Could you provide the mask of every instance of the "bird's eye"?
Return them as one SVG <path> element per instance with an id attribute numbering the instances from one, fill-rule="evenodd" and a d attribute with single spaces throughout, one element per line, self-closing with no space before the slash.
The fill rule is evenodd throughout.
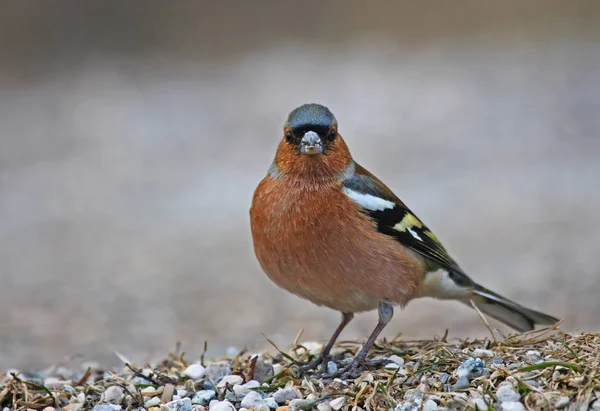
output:
<path id="1" fill-rule="evenodd" d="M 328 139 L 332 141 L 336 138 L 337 134 L 337 130 L 333 129 L 329 132 L 328 137 Z"/>
<path id="2" fill-rule="evenodd" d="M 293 134 L 289 131 L 288 130 L 285 134 L 286 139 L 288 142 L 292 142 L 293 140 Z"/>

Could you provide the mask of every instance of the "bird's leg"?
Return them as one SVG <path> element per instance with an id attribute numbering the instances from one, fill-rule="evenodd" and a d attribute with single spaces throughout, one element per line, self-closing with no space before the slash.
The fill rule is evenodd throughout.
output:
<path id="1" fill-rule="evenodd" d="M 343 330 L 354 317 L 354 313 L 342 313 L 342 320 L 330 339 L 316 359 L 310 362 L 303 364 L 301 368 L 300 367 L 301 372 L 309 371 L 315 368 L 322 363 L 326 363 L 329 356 L 330 352 L 339 336 Z"/>
<path id="2" fill-rule="evenodd" d="M 379 313 L 379 320 L 377 325 L 364 345 L 353 361 L 350 365 L 340 370 L 332 375 L 327 375 L 328 378 L 340 377 L 345 378 L 354 378 L 359 375 L 360 368 L 376 339 L 388 323 L 389 323 L 393 316 L 393 305 L 388 301 L 379 302 L 378 315 Z"/>

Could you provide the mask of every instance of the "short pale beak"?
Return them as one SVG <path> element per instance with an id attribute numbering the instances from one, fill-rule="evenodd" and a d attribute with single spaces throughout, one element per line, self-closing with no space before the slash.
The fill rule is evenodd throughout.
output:
<path id="1" fill-rule="evenodd" d="M 312 131 L 307 131 L 304 135 L 300 143 L 299 149 L 301 154 L 306 154 L 310 155 L 319 154 L 323 152 L 323 147 L 322 142 L 320 138 L 316 132 Z"/>

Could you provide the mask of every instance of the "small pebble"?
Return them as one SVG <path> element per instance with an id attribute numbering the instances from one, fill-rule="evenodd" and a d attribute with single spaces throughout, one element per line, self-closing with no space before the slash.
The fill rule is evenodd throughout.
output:
<path id="1" fill-rule="evenodd" d="M 444 372 L 438 375 L 438 377 L 439 381 L 443 384 L 445 384 L 448 380 L 450 376 L 450 374 Z"/>
<path id="2" fill-rule="evenodd" d="M 272 397 L 279 404 L 281 404 L 294 399 L 298 399 L 300 396 L 298 392 L 295 388 L 281 388 L 275 392 Z"/>
<path id="3" fill-rule="evenodd" d="M 469 379 L 465 376 L 460 376 L 457 381 L 454 385 L 453 388 L 453 390 L 457 390 L 466 389 L 470 387 L 470 383 Z"/>
<path id="4" fill-rule="evenodd" d="M 179 388 L 177 390 L 177 395 L 183 398 L 184 396 L 185 398 L 188 394 L 187 390 Z"/>
<path id="5" fill-rule="evenodd" d="M 232 386 L 239 385 L 243 383 L 243 379 L 241 376 L 237 375 L 228 375 L 223 377 L 217 385 L 217 388 L 224 388 L 228 384 Z"/>
<path id="6" fill-rule="evenodd" d="M 403 358 L 397 355 L 392 355 L 388 357 L 389 360 L 401 367 L 402 366 L 404 365 L 405 361 Z"/>
<path id="7" fill-rule="evenodd" d="M 329 404 L 327 403 L 319 403 L 316 408 L 317 408 L 318 411 L 330 411 L 332 410 Z"/>
<path id="8" fill-rule="evenodd" d="M 160 398 L 158 397 L 152 397 L 144 403 L 145 408 L 155 407 L 156 406 L 160 404 Z"/>
<path id="9" fill-rule="evenodd" d="M 384 368 L 389 369 L 397 369 L 401 367 L 396 363 L 394 362 L 388 362 L 390 363 L 385 364 Z"/>
<path id="10" fill-rule="evenodd" d="M 117 386 L 109 386 L 102 395 L 101 397 L 101 401 L 104 402 L 115 404 L 119 404 L 121 401 L 123 397 L 123 392 L 121 388 Z"/>
<path id="11" fill-rule="evenodd" d="M 308 351 L 310 354 L 314 355 L 318 355 L 321 351 L 323 344 L 316 342 L 307 342 L 302 344 Z"/>
<path id="12" fill-rule="evenodd" d="M 512 384 L 506 382 L 501 384 L 498 388 L 496 392 L 496 396 L 499 402 L 503 403 L 504 402 L 517 402 L 520 400 L 520 396 L 515 390 Z"/>
<path id="13" fill-rule="evenodd" d="M 485 362 L 479 358 L 469 358 L 459 366 L 456 373 L 459 378 L 464 376 L 470 379 L 482 376 L 484 373 L 485 366 Z"/>
<path id="14" fill-rule="evenodd" d="M 536 388 L 540 388 L 541 387 L 539 383 L 537 381 L 533 380 L 526 380 L 525 382 L 526 384 Z"/>
<path id="15" fill-rule="evenodd" d="M 505 361 L 501 358 L 497 357 L 496 358 L 492 358 L 489 362 L 492 364 L 503 364 L 504 362 Z"/>
<path id="16" fill-rule="evenodd" d="M 272 409 L 276 409 L 278 406 L 277 402 L 271 397 L 267 397 L 269 398 L 265 398 L 264 401 L 267 406 Z"/>
<path id="17" fill-rule="evenodd" d="M 92 411 L 119 411 L 123 408 L 119 405 L 111 404 L 105 404 L 101 405 L 97 405 L 93 407 Z"/>
<path id="18" fill-rule="evenodd" d="M 47 388 L 51 390 L 59 390 L 63 388 L 66 384 L 70 383 L 70 381 L 63 381 L 57 378 L 51 377 L 45 379 L 43 385 Z"/>
<path id="19" fill-rule="evenodd" d="M 567 407 L 569 404 L 570 400 L 568 397 L 562 396 L 557 400 L 555 404 L 555 408 L 560 409 Z"/>
<path id="20" fill-rule="evenodd" d="M 492 358 L 494 355 L 493 351 L 484 349 L 477 348 L 472 352 L 472 356 L 476 358 L 486 359 L 488 358 Z"/>
<path id="21" fill-rule="evenodd" d="M 253 378 L 261 383 L 275 375 L 274 366 L 267 362 L 263 357 L 259 356 L 256 361 L 255 365 Z"/>
<path id="22" fill-rule="evenodd" d="M 334 362 L 330 361 L 327 364 L 327 373 L 330 375 L 335 373 L 338 371 L 338 367 L 337 366 Z"/>
<path id="23" fill-rule="evenodd" d="M 261 403 L 263 399 L 262 396 L 259 392 L 253 391 L 249 391 L 244 397 L 241 402 L 241 406 L 247 408 L 254 408 L 257 404 Z"/>
<path id="24" fill-rule="evenodd" d="M 235 407 L 230 402 L 225 400 L 226 401 L 219 401 L 215 403 L 212 403 L 212 404 L 209 409 L 211 411 L 235 411 Z"/>
<path id="25" fill-rule="evenodd" d="M 161 403 L 166 404 L 166 403 L 171 401 L 173 397 L 173 395 L 175 391 L 175 386 L 169 383 L 167 383 L 164 388 L 163 392 L 161 396 Z"/>
<path id="26" fill-rule="evenodd" d="M 176 411 L 193 411 L 192 403 L 190 398 L 183 398 L 185 399 L 171 401 L 166 404 L 169 409 Z"/>
<path id="27" fill-rule="evenodd" d="M 600 399 L 596 399 L 591 405 L 590 409 L 595 411 L 600 410 Z"/>
<path id="28" fill-rule="evenodd" d="M 259 382 L 255 380 L 251 380 L 244 384 L 238 385 L 233 386 L 233 391 L 237 397 L 242 397 L 244 396 L 253 388 L 261 387 Z"/>
<path id="29" fill-rule="evenodd" d="M 422 411 L 433 411 L 437 409 L 438 408 L 438 404 L 433 400 L 429 399 L 423 404 Z"/>
<path id="30" fill-rule="evenodd" d="M 329 401 L 329 405 L 333 411 L 334 410 L 337 411 L 341 409 L 345 403 L 346 402 L 346 398 L 344 397 L 339 397 Z"/>
<path id="31" fill-rule="evenodd" d="M 501 409 L 505 411 L 525 411 L 525 407 L 524 406 L 521 402 L 515 401 L 506 401 L 508 402 L 503 402 L 501 405 Z"/>
<path id="32" fill-rule="evenodd" d="M 216 392 L 213 390 L 201 390 L 196 393 L 192 399 L 192 404 L 208 405 L 212 399 L 216 396 Z"/>
<path id="33" fill-rule="evenodd" d="M 539 351 L 533 350 L 526 352 L 526 355 L 530 360 L 531 361 L 535 363 L 539 363 L 543 362 L 543 360 Z"/>
<path id="34" fill-rule="evenodd" d="M 272 365 L 273 369 L 274 376 L 282 372 L 284 368 L 282 364 L 278 363 Z"/>
<path id="35" fill-rule="evenodd" d="M 228 362 L 224 361 L 216 362 L 210 363 L 206 369 L 206 372 L 213 381 L 218 382 L 224 377 L 231 374 L 231 370 Z"/>
<path id="36" fill-rule="evenodd" d="M 477 408 L 482 411 L 488 409 L 488 406 L 484 400 L 485 399 L 479 398 L 477 398 L 472 400 L 473 406 Z"/>
<path id="37" fill-rule="evenodd" d="M 200 364 L 190 364 L 183 372 L 183 374 L 188 377 L 194 380 L 197 380 L 203 377 L 206 373 L 207 372 L 205 367 Z"/>

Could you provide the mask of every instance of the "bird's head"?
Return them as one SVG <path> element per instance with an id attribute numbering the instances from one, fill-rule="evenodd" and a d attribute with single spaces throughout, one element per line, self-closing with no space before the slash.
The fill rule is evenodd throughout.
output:
<path id="1" fill-rule="evenodd" d="M 283 137 L 278 148 L 275 163 L 280 173 L 290 175 L 335 175 L 345 170 L 352 160 L 349 150 L 338 132 L 338 124 L 336 118 L 327 107 L 317 104 L 305 104 L 293 110 L 289 115 L 283 129 Z"/>

